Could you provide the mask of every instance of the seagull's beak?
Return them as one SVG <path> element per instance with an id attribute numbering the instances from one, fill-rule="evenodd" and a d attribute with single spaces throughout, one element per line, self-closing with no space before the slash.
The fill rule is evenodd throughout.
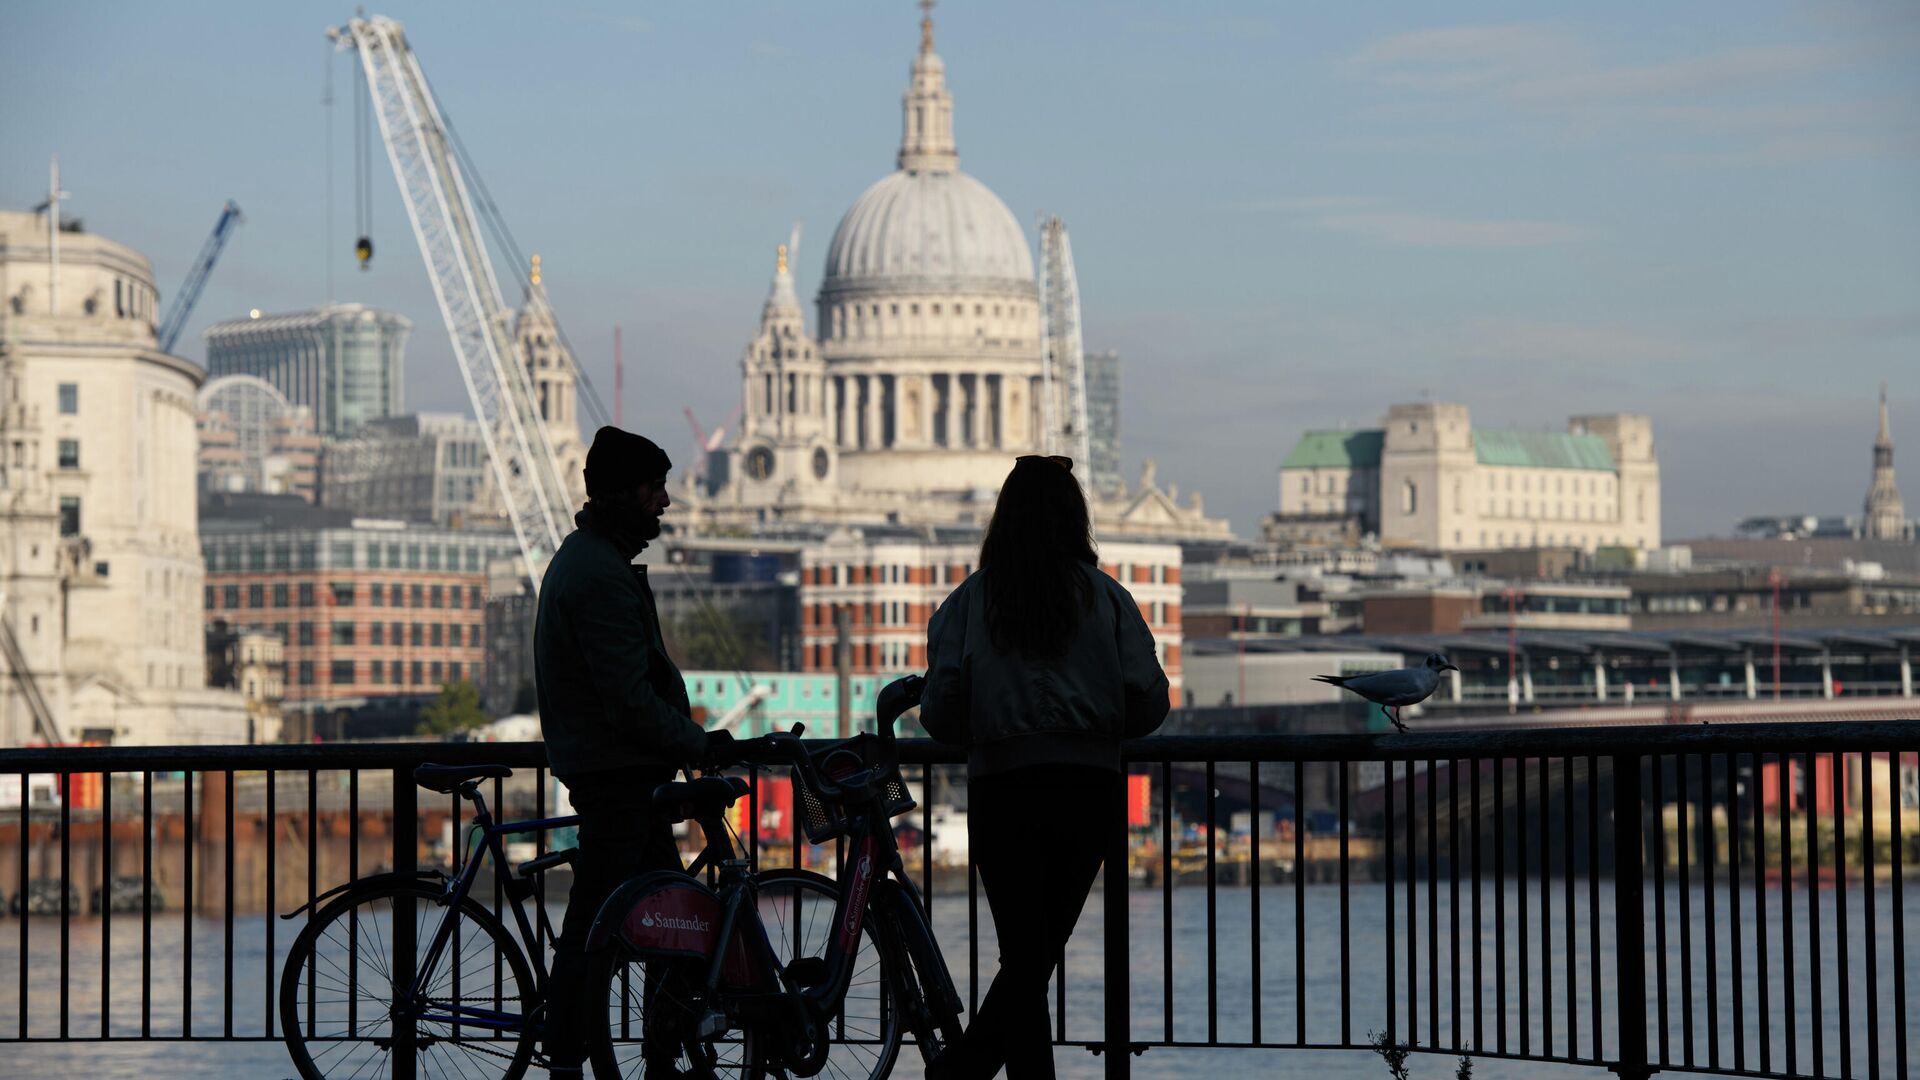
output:
<path id="1" fill-rule="evenodd" d="M 1458 672 L 1460 669 L 1450 663 L 1447 663 L 1442 666 L 1441 670 Z"/>

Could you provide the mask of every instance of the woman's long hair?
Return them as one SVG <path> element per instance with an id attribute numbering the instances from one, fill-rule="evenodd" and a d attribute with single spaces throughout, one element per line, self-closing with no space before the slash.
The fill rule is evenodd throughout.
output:
<path id="1" fill-rule="evenodd" d="M 1097 564 L 1086 498 L 1069 468 L 1043 456 L 1019 458 L 1003 485 L 981 548 L 980 567 L 984 573 L 985 611 L 991 641 L 997 650 L 1036 659 L 1054 658 L 1065 652 L 1094 596 L 1081 564 Z"/>

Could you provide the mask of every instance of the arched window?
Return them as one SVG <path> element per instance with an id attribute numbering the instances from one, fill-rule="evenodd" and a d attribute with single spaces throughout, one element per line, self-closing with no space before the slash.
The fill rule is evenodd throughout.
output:
<path id="1" fill-rule="evenodd" d="M 1416 513 L 1418 508 L 1418 499 L 1417 486 L 1411 478 L 1403 481 L 1401 496 L 1402 510 L 1403 514 L 1412 515 Z"/>

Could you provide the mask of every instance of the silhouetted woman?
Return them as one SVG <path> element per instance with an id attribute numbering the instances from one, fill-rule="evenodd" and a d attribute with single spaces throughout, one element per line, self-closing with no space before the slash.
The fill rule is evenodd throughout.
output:
<path id="1" fill-rule="evenodd" d="M 1086 501 L 1067 457 L 1020 457 L 1005 482 L 981 548 L 980 567 L 953 592 L 931 619 L 921 722 L 934 738 L 968 748 L 970 852 L 988 897 L 999 943 L 1000 967 L 964 1039 L 928 1068 L 932 1079 L 991 1077 L 1004 1065 L 1011 1080 L 1054 1076 L 1046 985 L 1101 865 L 1105 834 L 1119 826 L 1120 740 L 1157 729 L 1169 710 L 1168 683 L 1137 602 L 1097 564 Z"/>

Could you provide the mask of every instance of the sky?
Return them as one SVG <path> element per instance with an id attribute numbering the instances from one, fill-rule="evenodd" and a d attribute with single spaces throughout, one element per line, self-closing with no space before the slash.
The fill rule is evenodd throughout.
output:
<path id="1" fill-rule="evenodd" d="M 993 188 L 1029 230 L 1039 211 L 1062 215 L 1072 234 L 1087 346 L 1123 355 L 1123 470 L 1133 480 L 1143 460 L 1247 536 L 1275 506 L 1277 464 L 1304 429 L 1374 425 L 1395 401 L 1458 400 L 1482 426 L 1558 431 L 1572 414 L 1630 410 L 1653 417 L 1668 538 L 1720 534 L 1753 513 L 1857 514 L 1868 486 L 1878 384 L 1888 382 L 1912 503 L 1920 506 L 1920 4 L 1859 2 L 1045 4 L 950 0 L 934 12 L 964 169 Z M 908 2 L 486 5 L 397 1 L 374 9 L 402 20 L 424 69 L 521 247 L 541 254 L 549 295 L 589 377 L 612 407 L 612 327 L 624 327 L 627 422 L 690 461 L 686 406 L 711 427 L 739 401 L 739 356 L 754 331 L 778 244 L 801 222 L 798 287 L 810 299 L 834 225 L 861 191 L 892 169 L 919 12 Z M 336 299 L 384 306 L 411 317 L 406 403 L 417 410 L 470 409 L 382 148 L 373 146 L 371 270 L 355 270 L 353 67 L 323 36 L 352 13 L 347 4 L 7 2 L 0 44 L 0 201 L 24 209 L 45 198 L 48 157 L 59 153 L 70 215 L 150 256 L 166 303 L 229 197 L 247 216 L 211 279 L 177 351 L 200 361 L 204 326 L 250 310 L 289 311 Z"/>

